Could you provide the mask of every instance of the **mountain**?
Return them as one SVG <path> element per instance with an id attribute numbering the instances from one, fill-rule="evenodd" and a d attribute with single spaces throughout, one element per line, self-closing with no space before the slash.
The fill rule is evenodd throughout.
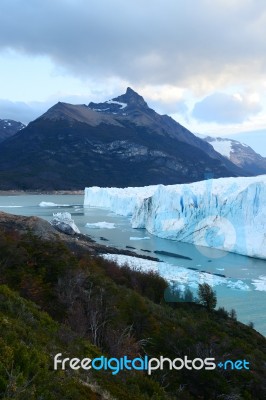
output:
<path id="1" fill-rule="evenodd" d="M 222 177 L 244 175 L 246 172 L 215 151 L 211 145 L 195 136 L 188 130 L 167 115 L 160 115 L 150 108 L 140 95 L 128 88 L 125 94 L 103 103 L 91 103 L 87 105 L 73 105 L 59 102 L 13 137 L 3 143 L 0 149 L 0 189 L 82 189 L 86 186 L 141 186 L 155 184 L 169 184 L 198 181 L 203 179 L 207 176 Z"/>
<path id="2" fill-rule="evenodd" d="M 22 129 L 25 128 L 25 125 L 20 122 L 15 121 L 7 119 L 2 120 L 1 118 L 0 121 L 0 143 L 12 136 Z"/>
<path id="3" fill-rule="evenodd" d="M 246 144 L 242 143 L 238 141 L 227 138 L 216 137 L 216 138 L 208 136 L 203 139 L 212 145 L 215 150 L 225 157 L 226 157 L 232 162 L 239 167 L 242 168 L 248 172 L 253 175 L 264 174 L 266 173 L 266 158 L 255 152 L 251 147 Z"/>

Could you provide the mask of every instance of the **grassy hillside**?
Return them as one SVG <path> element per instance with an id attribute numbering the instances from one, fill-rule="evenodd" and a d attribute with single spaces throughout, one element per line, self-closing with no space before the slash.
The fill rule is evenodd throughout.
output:
<path id="1" fill-rule="evenodd" d="M 98 257 L 89 255 L 85 250 L 80 251 L 67 248 L 63 242 L 44 240 L 29 233 L 3 232 L 0 236 L 0 325 L 0 355 L 0 393 L 4 399 L 101 399 L 106 398 L 126 399 L 265 399 L 265 382 L 266 340 L 252 329 L 236 321 L 223 312 L 209 311 L 197 304 L 166 304 L 163 298 L 166 282 L 155 274 L 146 274 L 119 267 Z M 53 371 L 53 357 L 60 352 L 66 357 L 95 357 L 103 355 L 110 357 L 157 357 L 182 358 L 186 355 L 192 358 L 214 357 L 217 361 L 245 359 L 250 362 L 251 370 L 224 370 L 218 368 L 212 371 L 200 370 L 158 370 L 149 375 L 142 371 L 124 371 L 114 375 L 109 371 L 90 372 L 78 370 Z"/>

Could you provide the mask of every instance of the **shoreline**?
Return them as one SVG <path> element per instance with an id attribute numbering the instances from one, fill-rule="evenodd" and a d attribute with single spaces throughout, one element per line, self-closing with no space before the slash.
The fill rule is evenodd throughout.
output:
<path id="1" fill-rule="evenodd" d="M 43 191 L 39 190 L 12 190 L 0 190 L 0 196 L 10 196 L 29 195 L 84 195 L 84 190 L 50 190 L 52 191 L 46 190 Z"/>
<path id="2" fill-rule="evenodd" d="M 17 232 L 20 234 L 30 233 L 44 240 L 52 242 L 60 239 L 71 251 L 85 251 L 92 255 L 101 256 L 104 254 L 119 254 L 152 261 L 161 262 L 160 258 L 144 255 L 140 255 L 132 250 L 124 249 L 120 249 L 116 247 L 106 245 L 99 243 L 90 236 L 82 233 L 77 233 L 73 235 L 69 235 L 53 226 L 48 221 L 36 216 L 24 216 L 11 214 L 1 211 L 0 212 L 0 230 L 4 232 Z"/>

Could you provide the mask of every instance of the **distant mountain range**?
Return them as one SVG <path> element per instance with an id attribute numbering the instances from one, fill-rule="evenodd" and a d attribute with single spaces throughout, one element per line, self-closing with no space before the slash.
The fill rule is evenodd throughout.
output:
<path id="1" fill-rule="evenodd" d="M 210 177 L 221 177 L 251 175 L 252 173 L 216 151 L 210 143 L 199 138 L 167 115 L 160 115 L 150 108 L 141 96 L 129 87 L 125 94 L 101 103 L 91 103 L 87 105 L 75 105 L 59 102 L 38 118 L 16 134 L 3 142 L 0 147 L 0 189 L 36 189 L 43 190 L 66 189 L 82 189 L 86 186 L 115 186 L 120 187 L 159 184 L 171 184 L 197 181 Z"/>
<path id="2" fill-rule="evenodd" d="M 236 165 L 253 175 L 266 174 L 266 158 L 257 153 L 249 146 L 245 144 L 238 141 L 226 138 L 205 136 L 204 140 L 211 144 L 215 150 L 228 159 Z"/>
<path id="3" fill-rule="evenodd" d="M 5 140 L 9 138 L 25 127 L 25 125 L 20 122 L 15 121 L 8 119 L 0 119 L 0 143 Z"/>

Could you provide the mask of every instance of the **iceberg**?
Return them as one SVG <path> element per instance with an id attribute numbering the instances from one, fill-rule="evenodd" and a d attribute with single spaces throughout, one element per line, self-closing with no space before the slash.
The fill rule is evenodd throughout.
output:
<path id="1" fill-rule="evenodd" d="M 253 257 L 266 259 L 266 174 L 255 177 L 221 178 L 187 184 L 171 185 L 167 186 L 161 185 L 133 188 L 101 188 L 97 187 L 85 188 L 84 206 L 92 206 L 106 208 L 118 214 L 131 217 L 131 224 L 133 228 L 144 228 L 150 233 L 159 237 L 179 241 L 195 244 L 199 250 L 209 247 Z"/>
<path id="2" fill-rule="evenodd" d="M 252 282 L 252 283 L 255 287 L 255 290 L 262 291 L 266 291 L 266 276 L 259 276 L 259 278 L 258 279 L 254 279 Z"/>
<path id="3" fill-rule="evenodd" d="M 134 241 L 135 239 L 135 241 L 142 240 L 147 240 L 151 238 L 146 236 L 144 237 L 130 237 L 130 240 Z"/>
<path id="4" fill-rule="evenodd" d="M 71 205 L 67 204 L 58 204 L 51 202 L 47 202 L 43 201 L 39 203 L 39 207 L 45 207 L 43 208 L 48 207 L 46 208 L 51 207 L 71 207 Z"/>
<path id="5" fill-rule="evenodd" d="M 62 232 L 70 235 L 74 235 L 77 233 L 79 234 L 80 232 L 74 221 L 71 217 L 71 214 L 67 212 L 63 212 L 61 213 L 54 213 L 51 222 L 50 222 L 52 226 L 53 226 L 58 230 Z"/>
<path id="6" fill-rule="evenodd" d="M 90 223 L 86 223 L 85 227 L 95 229 L 115 229 L 115 224 L 113 223 L 111 223 L 103 221 L 103 222 Z"/>

